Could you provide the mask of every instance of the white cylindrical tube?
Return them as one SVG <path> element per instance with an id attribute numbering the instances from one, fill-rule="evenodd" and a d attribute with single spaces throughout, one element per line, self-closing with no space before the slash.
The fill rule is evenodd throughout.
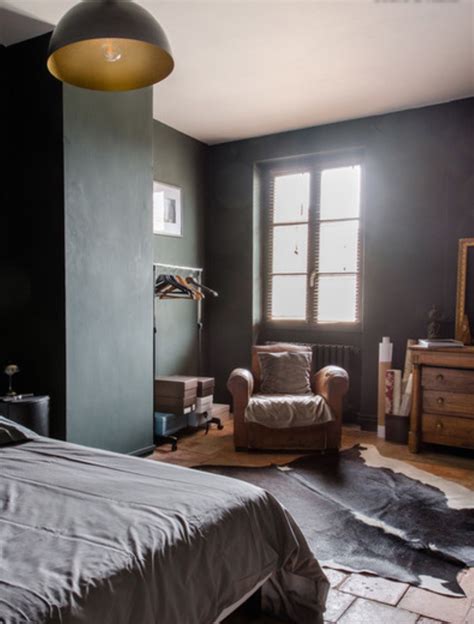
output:
<path id="1" fill-rule="evenodd" d="M 382 341 L 379 345 L 378 381 L 377 428 L 377 433 L 378 437 L 385 437 L 385 374 L 388 369 L 391 369 L 392 365 L 393 343 L 391 343 L 389 337 L 383 337 Z"/>

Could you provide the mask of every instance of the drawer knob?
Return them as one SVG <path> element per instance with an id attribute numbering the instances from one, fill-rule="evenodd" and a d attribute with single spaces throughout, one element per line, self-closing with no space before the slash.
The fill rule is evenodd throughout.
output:
<path id="1" fill-rule="evenodd" d="M 442 374 L 438 374 L 436 377 L 436 379 L 438 382 L 442 382 L 444 380 L 444 376 Z"/>
<path id="2" fill-rule="evenodd" d="M 438 397 L 437 400 L 437 404 L 439 405 L 443 405 L 444 403 L 444 398 L 442 397 Z"/>
<path id="3" fill-rule="evenodd" d="M 443 423 L 439 421 L 438 421 L 436 425 L 436 429 L 439 430 L 443 429 Z"/>

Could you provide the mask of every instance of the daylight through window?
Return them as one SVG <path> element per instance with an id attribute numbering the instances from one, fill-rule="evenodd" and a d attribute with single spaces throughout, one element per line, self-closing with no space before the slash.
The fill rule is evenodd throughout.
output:
<path id="1" fill-rule="evenodd" d="M 305 321 L 315 323 L 356 323 L 360 321 L 360 204 L 361 166 L 357 163 L 352 165 L 322 168 L 308 167 L 295 171 L 270 174 L 268 180 L 269 215 L 268 250 L 267 317 L 272 320 Z"/>

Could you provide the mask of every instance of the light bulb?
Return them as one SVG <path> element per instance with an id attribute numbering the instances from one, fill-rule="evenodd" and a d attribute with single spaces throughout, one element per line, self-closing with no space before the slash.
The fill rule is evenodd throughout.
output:
<path id="1" fill-rule="evenodd" d="M 118 61 L 122 58 L 122 51 L 120 47 L 115 43 L 111 40 L 107 40 L 102 46 L 102 50 L 105 60 L 111 63 Z"/>

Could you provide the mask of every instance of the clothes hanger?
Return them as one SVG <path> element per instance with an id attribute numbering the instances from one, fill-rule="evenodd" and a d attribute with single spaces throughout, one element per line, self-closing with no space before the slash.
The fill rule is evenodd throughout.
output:
<path id="1" fill-rule="evenodd" d="M 194 277 L 191 276 L 186 278 L 186 280 L 188 284 L 193 285 L 199 289 L 204 293 L 214 297 L 218 297 L 218 293 L 210 288 L 198 282 Z"/>
<path id="2" fill-rule="evenodd" d="M 201 299 L 205 296 L 199 293 L 180 276 L 167 274 L 162 274 L 158 276 L 155 285 L 155 294 L 161 299 Z"/>
<path id="3" fill-rule="evenodd" d="M 188 285 L 180 283 L 176 278 L 176 276 L 163 274 L 158 276 L 155 285 L 155 293 L 168 292 L 178 291 L 184 295 L 190 296 L 192 293 Z"/>
<path id="4" fill-rule="evenodd" d="M 186 279 L 180 276 L 181 275 L 176 275 L 176 280 L 183 285 L 183 287 L 187 288 L 191 291 L 191 295 L 193 299 L 197 300 L 201 300 L 205 298 L 203 293 L 194 285 Z"/>
<path id="5" fill-rule="evenodd" d="M 163 298 L 168 297 L 172 293 L 176 293 L 178 292 L 175 285 L 169 280 L 169 276 L 163 274 L 158 277 L 155 283 L 155 295 L 162 299 Z M 183 291 L 180 296 L 182 297 L 187 296 Z"/>

